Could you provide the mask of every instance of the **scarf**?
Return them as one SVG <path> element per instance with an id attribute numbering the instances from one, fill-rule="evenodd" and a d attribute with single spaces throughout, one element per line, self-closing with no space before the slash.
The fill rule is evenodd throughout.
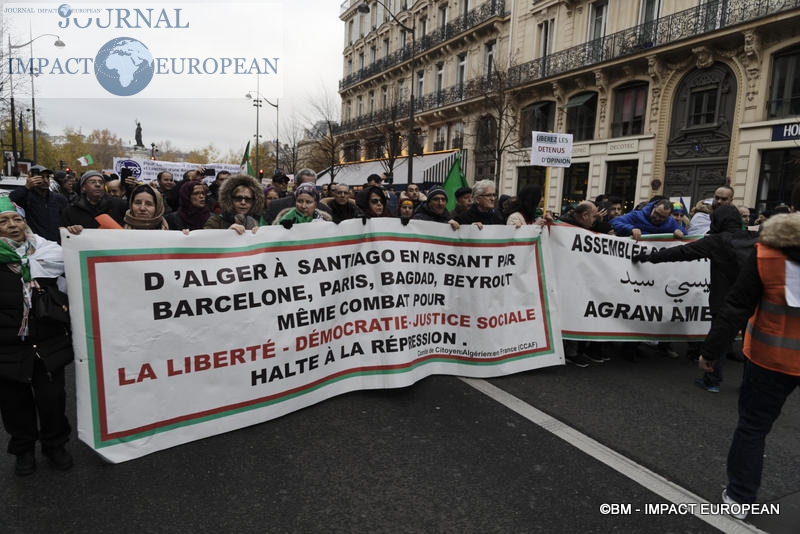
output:
<path id="1" fill-rule="evenodd" d="M 203 184 L 199 182 L 190 181 L 182 185 L 179 191 L 179 207 L 177 211 L 179 218 L 188 226 L 189 230 L 203 229 L 205 223 L 211 215 L 209 206 L 205 203 L 201 209 L 191 204 L 191 194 L 196 186 L 202 186 Z"/>
<path id="2" fill-rule="evenodd" d="M 315 209 L 311 216 L 306 216 L 301 214 L 296 208 L 293 208 L 283 216 L 276 224 L 279 224 L 285 220 L 290 220 L 296 223 L 306 223 L 311 222 L 314 220 L 321 219 L 323 218 L 319 211 Z"/>
<path id="3" fill-rule="evenodd" d="M 168 230 L 168 225 L 163 217 L 165 209 L 163 200 L 161 194 L 149 185 L 145 184 L 135 187 L 130 196 L 130 205 L 132 206 L 134 198 L 139 194 L 143 192 L 149 194 L 154 198 L 156 210 L 155 215 L 151 218 L 133 216 L 131 208 L 127 210 L 124 216 L 125 229 L 157 229 Z"/>
<path id="4" fill-rule="evenodd" d="M 26 240 L 20 243 L 7 238 L 0 238 L 0 263 L 8 264 L 10 271 L 20 275 L 23 289 L 23 316 L 18 335 L 23 339 L 27 336 L 29 329 L 29 317 L 32 304 L 32 290 L 38 286 L 34 278 L 55 278 L 64 274 L 63 250 L 57 243 L 48 240 L 26 231 Z"/>

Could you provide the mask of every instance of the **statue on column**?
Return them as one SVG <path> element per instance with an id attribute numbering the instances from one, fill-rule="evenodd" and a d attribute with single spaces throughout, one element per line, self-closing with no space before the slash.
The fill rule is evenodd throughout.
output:
<path id="1" fill-rule="evenodd" d="M 141 125 L 137 120 L 136 124 L 135 137 L 136 144 L 135 147 L 138 148 L 144 148 L 144 145 L 142 139 L 142 129 Z"/>

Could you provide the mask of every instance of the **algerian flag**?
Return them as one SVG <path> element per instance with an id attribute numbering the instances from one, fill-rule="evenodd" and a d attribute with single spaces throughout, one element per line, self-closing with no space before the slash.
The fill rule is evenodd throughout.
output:
<path id="1" fill-rule="evenodd" d="M 79 162 L 81 166 L 85 166 L 89 165 L 94 164 L 94 160 L 92 156 L 88 154 L 78 158 L 78 162 Z"/>
<path id="2" fill-rule="evenodd" d="M 244 152 L 242 160 L 240 165 L 241 171 L 245 173 L 250 176 L 255 176 L 250 162 L 250 141 L 248 141 L 247 145 Z"/>
<path id="3" fill-rule="evenodd" d="M 446 179 L 443 185 L 443 188 L 447 194 L 448 199 L 446 207 L 447 211 L 451 211 L 455 208 L 456 202 L 455 192 L 460 188 L 468 186 L 466 179 L 461 171 L 460 164 L 460 157 L 456 156 Z"/>

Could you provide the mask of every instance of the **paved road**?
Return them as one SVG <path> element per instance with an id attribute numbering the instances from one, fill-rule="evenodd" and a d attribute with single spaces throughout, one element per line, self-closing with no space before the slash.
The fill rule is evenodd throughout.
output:
<path id="1" fill-rule="evenodd" d="M 0 505 L 3 533 L 252 532 L 566 532 L 751 532 L 755 526 L 772 533 L 795 532 L 800 521 L 800 470 L 797 465 L 800 436 L 800 396 L 791 397 L 768 443 L 761 502 L 781 504 L 780 516 L 760 516 L 748 524 L 727 518 L 644 513 L 646 506 L 675 500 L 688 503 L 686 494 L 717 503 L 725 478 L 725 456 L 736 418 L 737 377 L 742 365 L 731 361 L 721 393 L 713 396 L 693 386 L 696 369 L 688 360 L 652 356 L 636 364 L 621 358 L 587 368 L 554 367 L 482 382 L 437 375 L 404 389 L 360 392 L 344 395 L 267 423 L 195 442 L 117 465 L 107 464 L 77 440 L 70 444 L 77 465 L 68 473 L 54 472 L 43 461 L 34 476 L 15 478 L 11 456 L 0 467 Z M 631 504 L 631 514 L 602 515 L 603 503 Z M 0 445 L 4 450 L 8 439 L 2 435 Z M 545 416 L 537 425 L 535 413 Z"/>

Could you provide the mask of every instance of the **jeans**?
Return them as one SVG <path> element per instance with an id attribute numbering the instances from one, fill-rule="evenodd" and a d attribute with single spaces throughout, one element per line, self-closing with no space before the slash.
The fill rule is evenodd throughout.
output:
<path id="1" fill-rule="evenodd" d="M 761 480 L 765 440 L 780 412 L 788 396 L 800 383 L 800 377 L 769 370 L 747 360 L 744 365 L 744 369 L 739 399 L 739 418 L 728 456 L 727 465 L 728 484 L 727 489 L 728 494 L 732 499 L 741 504 L 754 503 Z"/>

